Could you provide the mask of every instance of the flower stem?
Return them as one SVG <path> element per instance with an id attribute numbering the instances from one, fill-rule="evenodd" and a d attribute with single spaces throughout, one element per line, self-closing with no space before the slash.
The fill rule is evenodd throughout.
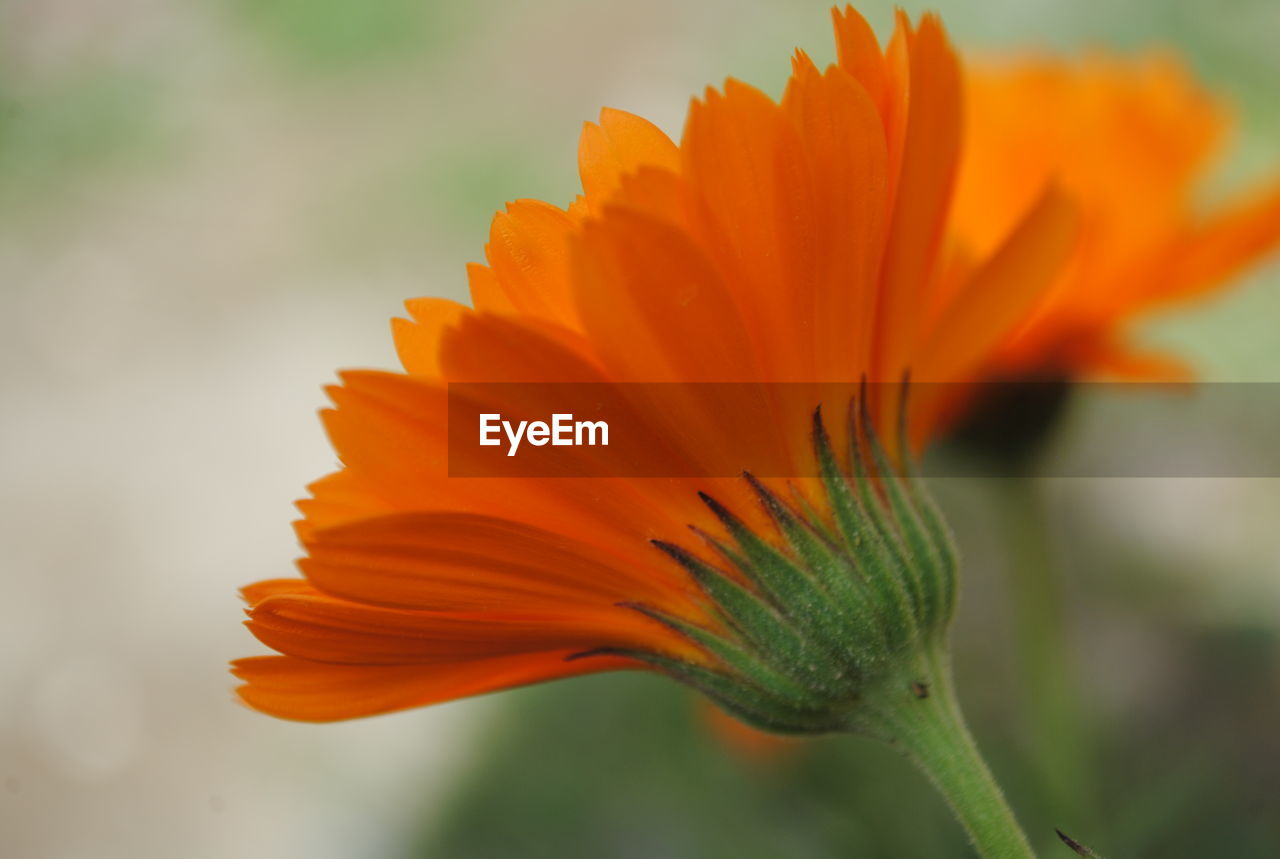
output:
<path id="1" fill-rule="evenodd" d="M 953 690 L 948 659 L 936 653 L 921 660 L 915 680 L 898 683 L 886 695 L 876 696 L 873 706 L 874 715 L 863 727 L 902 750 L 926 775 L 945 798 L 979 854 L 990 859 L 1034 859 L 1033 850 L 968 731 Z"/>
<path id="2" fill-rule="evenodd" d="M 1041 788 L 1044 810 L 1053 816 L 1053 823 L 1096 832 L 1098 823 L 1090 792 L 1092 760 L 1090 738 L 1078 688 L 1078 672 L 1071 655 L 1068 632 L 1062 609 L 1061 586 L 1046 527 L 1047 520 L 1038 482 L 1029 475 L 1000 481 L 998 492 L 1012 556 L 1008 575 L 1020 685 L 1025 692 L 1031 758 Z"/>

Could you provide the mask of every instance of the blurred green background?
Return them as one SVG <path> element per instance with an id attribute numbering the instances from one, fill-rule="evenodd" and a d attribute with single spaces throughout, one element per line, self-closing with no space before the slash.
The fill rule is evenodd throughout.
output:
<path id="1" fill-rule="evenodd" d="M 888 752 L 857 740 L 824 740 L 753 756 L 721 741 L 685 692 L 651 676 L 602 676 L 361 722 L 319 727 L 274 722 L 231 704 L 224 661 L 255 649 L 238 625 L 237 585 L 291 571 L 290 500 L 335 463 L 313 414 L 336 367 L 396 365 L 385 322 L 410 295 L 465 296 L 464 263 L 480 258 L 492 211 L 520 196 L 567 203 L 578 189 L 574 156 L 579 127 L 605 104 L 643 113 L 677 136 L 689 95 L 731 74 L 778 94 L 797 45 L 822 62 L 834 58 L 826 2 L 416 2 L 412 0 L 3 0 L 0 5 L 0 555 L 0 855 L 19 857 L 452 857 L 966 856 L 960 833 L 919 776 Z M 1039 843 L 1059 825 L 1111 856 L 1280 856 L 1280 549 L 1274 533 L 1280 490 L 1275 480 L 1060 480 L 1042 483 L 1088 712 L 1099 740 L 1097 820 L 1078 833 L 1040 804 L 1029 772 L 1002 580 L 1009 561 L 997 482 L 945 480 L 937 488 L 967 560 L 956 648 L 961 696 L 995 770 Z M 1173 47 L 1238 109 L 1240 133 L 1206 195 L 1237 187 L 1280 166 L 1280 111 L 1275 110 L 1280 6 L 1271 0 L 959 1 L 934 4 L 964 50 Z M 1280 382 L 1280 269 L 1272 262 L 1211 303 L 1150 321 L 1145 339 L 1181 351 L 1208 380 Z M 889 31 L 890 4 L 859 6 L 880 33 Z"/>

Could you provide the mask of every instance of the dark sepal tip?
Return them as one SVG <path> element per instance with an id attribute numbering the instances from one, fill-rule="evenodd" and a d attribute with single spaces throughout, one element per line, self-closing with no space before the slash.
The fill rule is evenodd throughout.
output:
<path id="1" fill-rule="evenodd" d="M 821 443 L 826 445 L 828 437 L 822 414 L 822 407 L 820 403 L 814 410 L 812 418 L 812 431 L 815 439 Z"/>
<path id="2" fill-rule="evenodd" d="M 870 405 L 870 399 L 867 378 L 864 376 L 861 381 L 857 406 L 858 415 L 864 432 L 867 434 L 870 440 L 874 433 L 874 429 L 872 419 Z"/>
<path id="3" fill-rule="evenodd" d="M 1055 832 L 1063 843 L 1078 855 L 1086 857 L 1096 857 L 1095 853 L 1087 847 L 1067 835 L 1059 829 L 1055 828 Z"/>
<path id="4" fill-rule="evenodd" d="M 571 653 L 565 656 L 563 661 L 570 662 L 594 657 L 611 656 L 624 658 L 643 664 L 653 664 L 655 655 L 643 650 L 616 646 L 602 646 Z"/>
<path id="5" fill-rule="evenodd" d="M 723 524 L 732 529 L 736 527 L 740 524 L 736 517 L 714 498 L 704 492 L 699 491 L 698 495 L 703 502 Z"/>
<path id="6" fill-rule="evenodd" d="M 714 536 L 696 525 L 692 524 L 687 526 L 692 533 L 708 545 L 722 554 L 726 548 L 722 542 Z M 687 550 L 684 554 L 688 555 Z"/>
<path id="7" fill-rule="evenodd" d="M 749 471 L 745 470 L 741 472 L 741 477 L 746 480 L 759 497 L 767 504 L 777 504 L 778 500 L 775 494 L 770 490 L 753 474 Z"/>
<path id="8" fill-rule="evenodd" d="M 565 662 L 577 661 L 583 659 L 599 656 L 631 656 L 632 654 L 620 648 L 608 647 L 599 647 L 576 652 L 563 657 Z"/>
<path id="9" fill-rule="evenodd" d="M 650 540 L 651 545 L 652 545 L 672 558 L 682 565 L 687 567 L 693 560 L 691 555 L 688 551 L 676 544 L 655 538 Z"/>
<path id="10" fill-rule="evenodd" d="M 908 416 L 910 404 L 911 382 L 911 371 L 909 367 L 903 371 L 900 385 L 899 398 L 898 424 L 897 429 L 900 448 L 900 455 L 905 457 L 909 448 L 909 421 Z"/>
<path id="11" fill-rule="evenodd" d="M 658 622 L 669 628 L 681 633 L 683 631 L 676 627 L 665 614 L 641 602 L 635 601 L 621 601 L 614 604 L 615 607 L 622 608 L 634 611 Z"/>
<path id="12" fill-rule="evenodd" d="M 788 506 L 771 490 L 750 472 L 744 471 L 743 475 L 757 496 L 768 513 L 779 523 L 785 526 L 792 524 L 796 521 L 796 517 Z"/>

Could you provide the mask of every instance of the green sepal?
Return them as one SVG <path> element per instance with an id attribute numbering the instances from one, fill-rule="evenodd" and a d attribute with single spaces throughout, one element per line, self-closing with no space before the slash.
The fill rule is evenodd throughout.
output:
<path id="1" fill-rule="evenodd" d="M 802 622 L 817 643 L 838 659 L 846 648 L 847 631 L 829 597 L 817 583 L 813 575 L 747 527 L 739 518 L 705 492 L 699 495 L 730 533 L 746 563 L 739 569 L 768 595 L 787 618 Z"/>
<path id="2" fill-rule="evenodd" d="M 800 518 L 779 498 L 749 472 L 745 477 L 799 559 L 826 590 L 840 616 L 840 623 L 847 636 L 845 653 L 856 662 L 878 662 L 887 654 L 886 641 L 876 607 L 870 600 L 849 556 L 841 553 L 824 538 L 808 523 Z"/>
<path id="3" fill-rule="evenodd" d="M 812 435 L 824 484 L 848 552 L 854 559 L 857 570 L 873 593 L 880 608 L 887 649 L 893 653 L 916 635 L 917 627 L 910 598 L 904 586 L 901 565 L 886 545 L 880 529 L 874 526 L 863 503 L 858 499 L 837 462 L 818 406 L 814 413 Z"/>
<path id="4" fill-rule="evenodd" d="M 958 558 L 951 532 L 932 497 L 926 490 L 911 453 L 907 418 L 907 401 L 909 390 L 909 377 L 904 376 L 899 412 L 898 439 L 901 463 L 901 476 L 911 503 L 918 515 L 930 543 L 935 547 L 940 565 L 936 582 L 939 592 L 939 610 L 942 619 L 950 619 L 955 609 Z"/>
<path id="5" fill-rule="evenodd" d="M 922 627 L 931 628 L 941 615 L 941 594 L 939 588 L 942 577 L 942 564 L 936 548 L 926 534 L 923 526 L 871 422 L 866 399 L 862 398 L 859 407 L 864 431 L 867 437 L 867 445 L 889 504 L 890 511 L 896 523 L 908 553 L 907 566 L 917 576 L 919 584 L 919 611 L 922 618 Z"/>
<path id="6" fill-rule="evenodd" d="M 904 542 L 899 526 L 888 517 L 892 509 L 887 484 L 892 474 L 892 469 L 876 461 L 876 450 L 883 456 L 866 404 L 867 398 L 864 378 L 862 395 L 850 407 L 850 462 L 862 507 L 886 549 L 911 605 L 911 614 L 920 626 L 924 619 L 922 609 L 924 604 L 923 585 L 920 572 L 912 566 L 910 552 Z M 876 466 L 876 474 L 879 480 L 874 480 L 866 462 L 869 454 Z M 864 449 L 862 437 L 865 433 L 869 453 Z"/>
<path id="7" fill-rule="evenodd" d="M 729 641 L 699 626 L 642 603 L 626 602 L 618 605 L 636 611 L 659 622 L 690 640 L 716 659 L 733 673 L 773 695 L 814 706 L 820 704 L 822 696 L 769 667 L 757 656 Z"/>
<path id="8" fill-rule="evenodd" d="M 942 647 L 954 604 L 955 555 L 945 526 L 919 480 L 899 478 L 872 425 L 865 390 L 851 407 L 848 469 L 840 468 L 819 408 L 814 411 L 812 438 L 828 509 L 815 510 L 811 499 L 797 492 L 794 505 L 749 472 L 743 474 L 779 534 L 766 539 L 709 494 L 699 495 L 729 534 L 725 540 L 692 527 L 732 570 L 728 571 L 674 544 L 655 540 L 654 545 L 684 567 L 726 623 L 722 632 L 647 606 L 629 604 L 701 647 L 711 664 L 679 660 L 662 653 L 633 654 L 637 659 L 699 689 L 746 722 L 775 731 L 806 732 L 856 728 L 862 713 L 874 713 L 873 700 L 908 692 L 917 684 L 908 677 L 924 654 Z"/>
<path id="9" fill-rule="evenodd" d="M 828 708 L 807 709 L 776 699 L 760 688 L 743 682 L 740 678 L 690 662 L 651 652 L 621 648 L 599 648 L 566 657 L 573 660 L 599 655 L 623 656 L 646 664 L 704 694 L 736 718 L 763 731 L 782 734 L 810 734 L 835 732 L 845 726 Z"/>
<path id="10" fill-rule="evenodd" d="M 791 669 L 794 676 L 805 677 L 809 683 L 828 690 L 833 683 L 845 678 L 828 676 L 820 669 L 832 665 L 829 655 L 808 641 L 770 605 L 752 592 L 680 546 L 653 539 L 653 544 L 673 558 L 689 572 L 699 586 L 716 605 L 726 619 L 760 655 L 761 659 L 783 670 Z M 818 671 L 807 666 L 821 666 Z"/>

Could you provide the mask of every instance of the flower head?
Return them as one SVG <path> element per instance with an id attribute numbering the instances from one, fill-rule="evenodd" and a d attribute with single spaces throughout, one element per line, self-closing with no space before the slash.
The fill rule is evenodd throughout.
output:
<path id="1" fill-rule="evenodd" d="M 592 454 L 595 477 L 450 479 L 446 462 L 446 391 L 453 382 L 810 382 L 899 379 L 908 367 L 919 378 L 947 381 L 973 373 L 1051 282 L 1074 237 L 1074 209 L 1051 182 L 984 256 L 967 258 L 963 273 L 948 260 L 947 213 L 961 138 L 960 67 L 936 17 L 913 26 L 902 16 L 885 50 L 852 9 L 834 14 L 840 63 L 822 72 L 801 52 L 780 103 L 735 80 L 693 102 L 679 146 L 642 118 L 611 110 L 584 129 L 579 155 L 584 193 L 566 210 L 535 201 L 516 201 L 495 217 L 484 264 L 469 268 L 474 309 L 436 298 L 409 301 L 410 320 L 395 319 L 396 344 L 407 373 L 348 372 L 323 417 L 344 468 L 310 486 L 299 527 L 304 578 L 266 581 L 245 589 L 251 632 L 279 654 L 237 661 L 241 697 L 252 707 L 287 718 L 324 721 L 386 712 L 558 677 L 619 668 L 659 670 L 701 688 L 746 720 L 788 731 L 830 729 L 836 702 L 861 695 L 895 655 L 936 639 L 949 616 L 950 584 L 920 590 L 921 577 L 941 576 L 946 553 L 916 500 L 895 491 L 849 499 L 844 470 L 857 482 L 857 458 L 835 466 L 825 426 L 812 424 L 814 402 L 778 402 L 770 425 L 749 428 L 792 451 L 799 474 L 822 474 L 784 487 L 730 478 L 621 479 L 607 448 Z M 695 460 L 741 426 L 709 404 L 691 399 L 667 417 L 677 454 Z M 832 438 L 863 438 L 870 423 L 845 420 L 843 404 L 827 402 Z M 884 397 L 863 406 L 884 425 L 893 409 Z"/>

